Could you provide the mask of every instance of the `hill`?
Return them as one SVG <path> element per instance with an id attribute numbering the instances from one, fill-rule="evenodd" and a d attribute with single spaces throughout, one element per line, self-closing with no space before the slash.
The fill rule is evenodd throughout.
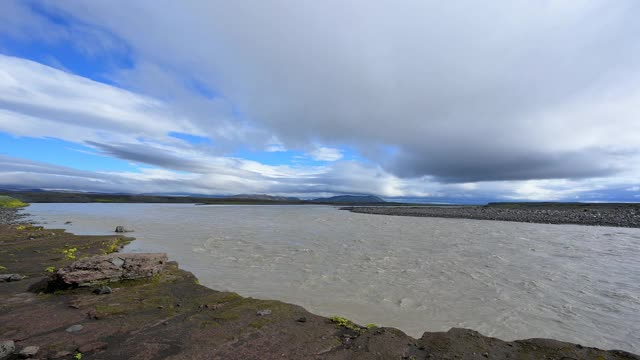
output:
<path id="1" fill-rule="evenodd" d="M 294 197 L 276 196 L 264 194 L 240 194 L 236 195 L 232 195 L 225 198 L 232 199 L 240 199 L 251 200 L 272 201 L 289 201 L 287 202 L 296 201 L 302 201 L 298 198 Z"/>
<path id="2" fill-rule="evenodd" d="M 379 197 L 371 195 L 340 195 L 338 196 L 329 197 L 323 198 L 318 198 L 311 200 L 312 202 L 323 203 L 385 203 L 386 201 Z"/>

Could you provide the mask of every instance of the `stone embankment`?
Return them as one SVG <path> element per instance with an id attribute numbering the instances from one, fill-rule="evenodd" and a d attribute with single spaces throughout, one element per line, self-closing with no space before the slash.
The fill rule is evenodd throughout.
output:
<path id="1" fill-rule="evenodd" d="M 601 205 L 593 204 L 591 205 L 565 205 L 533 206 L 522 205 L 506 206 L 367 206 L 345 207 L 341 209 L 359 213 L 385 215 L 423 217 L 458 218 L 484 220 L 494 220 L 520 222 L 555 224 L 572 224 L 640 228 L 640 204 L 613 204 Z"/>
<path id="2" fill-rule="evenodd" d="M 62 231 L 33 226 L 0 224 L 0 273 L 17 273 L 24 277 L 20 281 L 0 283 L 0 360 L 21 358 L 46 359 L 308 359 L 558 359 L 640 360 L 639 356 L 621 351 L 606 351 L 553 340 L 534 339 L 509 342 L 487 337 L 469 329 L 452 329 L 446 332 L 428 332 L 418 339 L 411 338 L 399 330 L 371 325 L 361 326 L 340 317 L 327 318 L 315 315 L 298 306 L 275 301 L 246 298 L 234 293 L 217 291 L 201 286 L 192 274 L 178 268 L 175 262 L 167 262 L 164 254 L 125 254 L 112 252 L 131 239 L 118 236 L 78 236 Z"/>

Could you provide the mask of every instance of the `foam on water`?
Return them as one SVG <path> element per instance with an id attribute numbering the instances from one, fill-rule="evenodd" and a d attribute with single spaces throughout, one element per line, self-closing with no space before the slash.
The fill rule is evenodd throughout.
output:
<path id="1" fill-rule="evenodd" d="M 508 340 L 535 337 L 554 338 L 602 348 L 640 352 L 640 229 L 518 223 L 456 219 L 418 218 L 357 214 L 322 206 L 201 206 L 177 204 L 33 204 L 28 210 L 36 220 L 45 221 L 49 227 L 66 228 L 77 234 L 111 234 L 116 224 L 131 227 L 137 240 L 128 247 L 127 251 L 164 251 L 184 268 L 195 273 L 202 284 L 218 290 L 231 290 L 247 296 L 276 299 L 301 305 L 313 312 L 325 315 L 341 315 L 362 323 L 372 323 L 397 327 L 414 336 L 420 336 L 423 331 L 444 331 L 452 327 L 465 327 Z M 73 225 L 63 225 L 69 219 Z"/>

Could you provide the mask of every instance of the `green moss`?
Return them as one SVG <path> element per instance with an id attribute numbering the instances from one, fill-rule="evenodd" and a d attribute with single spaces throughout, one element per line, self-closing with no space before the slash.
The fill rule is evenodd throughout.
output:
<path id="1" fill-rule="evenodd" d="M 100 315 L 104 317 L 109 316 L 120 315 L 126 313 L 126 311 L 123 307 L 119 306 L 101 305 L 96 305 L 96 312 L 100 317 Z"/>
<path id="2" fill-rule="evenodd" d="M 106 255 L 114 253 L 120 250 L 123 246 L 128 244 L 131 241 L 123 238 L 116 238 L 111 241 L 101 243 L 105 246 L 102 250 L 102 252 Z"/>
<path id="3" fill-rule="evenodd" d="M 66 260 L 75 260 L 77 256 L 76 254 L 78 249 L 74 247 L 75 248 L 71 248 L 63 249 L 62 252 L 64 255 Z"/>
<path id="4" fill-rule="evenodd" d="M 45 269 L 44 271 L 48 273 L 52 273 L 55 272 L 56 269 L 54 268 L 56 267 L 50 266 L 46 268 Z"/>
<path id="5" fill-rule="evenodd" d="M 0 208 L 16 208 L 25 207 L 29 205 L 17 199 L 7 196 L 0 195 Z"/>
<path id="6" fill-rule="evenodd" d="M 41 231 L 45 229 L 41 226 L 25 225 L 20 225 L 16 227 L 16 230 L 20 230 L 20 231 L 24 230 L 31 231 Z"/>
<path id="7" fill-rule="evenodd" d="M 265 317 L 263 317 L 249 324 L 249 326 L 254 328 L 259 329 L 272 322 L 271 321 L 271 320 Z"/>
<path id="8" fill-rule="evenodd" d="M 347 319 L 343 317 L 337 316 L 333 316 L 329 318 L 331 322 L 333 322 L 337 327 L 341 328 L 345 328 L 354 331 L 358 333 L 361 333 L 363 329 L 358 325 Z"/>

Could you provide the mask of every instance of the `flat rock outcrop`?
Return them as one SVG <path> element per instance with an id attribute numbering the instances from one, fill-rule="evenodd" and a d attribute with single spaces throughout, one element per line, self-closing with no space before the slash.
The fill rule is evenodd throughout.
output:
<path id="1" fill-rule="evenodd" d="M 79 260 L 55 272 L 53 279 L 68 285 L 87 286 L 105 282 L 113 282 L 124 280 L 152 277 L 162 271 L 168 259 L 165 253 L 119 253 L 109 255 L 95 256 Z"/>

